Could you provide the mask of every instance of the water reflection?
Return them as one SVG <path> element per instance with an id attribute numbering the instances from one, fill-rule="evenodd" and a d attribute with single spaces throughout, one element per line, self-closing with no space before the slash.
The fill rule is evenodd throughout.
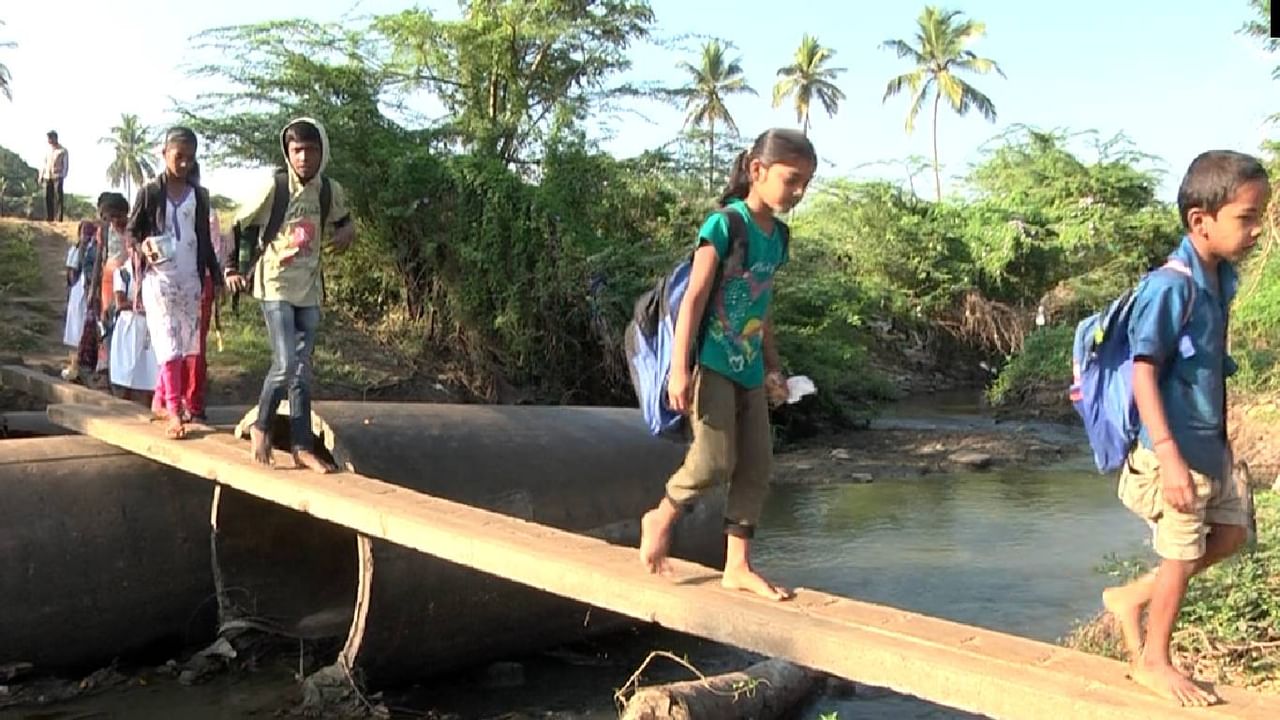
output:
<path id="1" fill-rule="evenodd" d="M 897 480 L 881 480 L 869 485 L 775 487 L 762 522 L 756 551 L 760 565 L 780 581 L 1051 642 L 1066 634 L 1075 620 L 1089 617 L 1100 609 L 1100 592 L 1108 580 L 1094 570 L 1108 553 L 1126 556 L 1145 552 L 1146 529 L 1116 501 L 1114 480 L 1098 476 L 1084 459 L 1052 468 L 1012 470 Z M 915 699 L 874 690 L 849 700 L 824 699 L 808 711 L 807 719 L 835 710 L 841 719 L 865 718 L 914 720 L 976 717 Z"/>
<path id="2" fill-rule="evenodd" d="M 953 475 L 861 485 L 775 488 L 768 504 L 757 546 L 759 562 L 782 581 L 1048 641 L 1061 637 L 1074 620 L 1097 611 L 1099 593 L 1106 579 L 1093 571 L 1107 553 L 1126 555 L 1142 552 L 1145 528 L 1116 502 L 1113 481 L 1071 465 L 1056 468 Z"/>

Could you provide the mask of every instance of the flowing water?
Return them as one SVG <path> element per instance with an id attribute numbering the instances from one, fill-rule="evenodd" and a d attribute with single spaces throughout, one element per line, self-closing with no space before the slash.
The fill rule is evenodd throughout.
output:
<path id="1" fill-rule="evenodd" d="M 943 476 L 859 485 L 775 489 L 759 537 L 759 562 L 785 582 L 1051 642 L 1065 635 L 1076 621 L 1100 611 L 1100 593 L 1108 578 L 1095 570 L 1108 555 L 1127 557 L 1144 552 L 1145 526 L 1120 506 L 1114 495 L 1114 483 L 1097 475 L 1085 458 L 1055 467 Z M 841 719 L 963 717 L 955 712 L 889 695 L 868 700 L 823 700 L 810 717 L 835 710 Z"/>

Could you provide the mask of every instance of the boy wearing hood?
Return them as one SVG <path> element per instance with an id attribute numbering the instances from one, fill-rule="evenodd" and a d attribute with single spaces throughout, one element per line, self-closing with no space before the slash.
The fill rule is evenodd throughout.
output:
<path id="1" fill-rule="evenodd" d="M 321 245 L 326 235 L 337 252 L 347 249 L 356 237 L 341 185 L 323 176 L 329 153 L 328 139 L 322 124 L 311 118 L 298 118 L 287 125 L 281 133 L 281 146 L 287 160 L 287 169 L 273 177 L 254 202 L 242 204 L 235 218 L 235 243 L 226 274 L 226 285 L 233 290 L 250 289 L 262 308 L 273 358 L 259 397 L 257 420 L 250 430 L 253 458 L 261 464 L 271 464 L 271 422 L 283 398 L 288 395 L 290 416 L 290 446 L 296 464 L 325 474 L 336 469 L 314 453 L 314 436 L 311 430 L 310 394 L 312 355 L 320 322 L 322 294 Z M 256 228 L 260 232 L 256 242 L 246 240 L 246 232 Z"/>

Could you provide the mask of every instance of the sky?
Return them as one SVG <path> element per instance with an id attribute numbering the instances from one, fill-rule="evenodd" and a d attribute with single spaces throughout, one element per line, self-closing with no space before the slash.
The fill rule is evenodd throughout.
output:
<path id="1" fill-rule="evenodd" d="M 938 127 L 945 191 L 951 191 L 993 138 L 1017 125 L 1074 132 L 1095 131 L 1102 140 L 1123 132 L 1139 151 L 1158 157 L 1157 167 L 1165 171 L 1160 198 L 1173 201 L 1182 171 L 1199 152 L 1218 147 L 1256 153 L 1262 140 L 1280 135 L 1265 117 L 1280 110 L 1280 95 L 1269 74 L 1280 58 L 1267 56 L 1256 41 L 1236 33 L 1251 13 L 1246 0 L 1078 0 L 1069 4 L 1019 0 L 960 0 L 942 5 L 986 23 L 988 33 L 970 49 L 997 62 L 1006 75 L 969 76 L 968 80 L 994 101 L 999 117 L 993 125 L 974 112 L 962 118 L 944 109 Z M 91 197 L 106 189 L 110 147 L 99 142 L 124 113 L 138 114 L 145 125 L 163 126 L 174 120 L 173 108 L 207 90 L 188 78 L 184 68 L 202 59 L 192 48 L 191 36 L 212 27 L 297 17 L 334 22 L 422 6 L 443 18 L 457 17 L 459 5 L 451 0 L 222 0 L 212 3 L 147 0 L 68 0 L 52 5 L 11 0 L 0 5 L 0 41 L 16 41 L 17 48 L 0 48 L 0 60 L 12 73 L 13 102 L 0 99 L 0 142 L 38 169 L 46 151 L 45 131 L 56 129 L 71 158 L 66 190 Z M 847 96 L 835 118 L 815 107 L 810 134 L 821 157 L 820 177 L 882 177 L 905 182 L 904 159 L 932 154 L 929 117 L 921 117 L 913 134 L 905 133 L 906 95 L 882 100 L 886 82 L 910 67 L 880 44 L 891 38 L 913 39 L 920 5 L 869 0 L 651 0 L 656 17 L 655 39 L 632 47 L 633 69 L 619 79 L 681 85 L 681 61 L 696 62 L 699 43 L 713 35 L 733 42 L 755 96 L 733 96 L 727 104 L 744 138 L 773 126 L 798 126 L 793 109 L 770 107 L 777 68 L 788 64 L 806 31 L 837 52 L 831 65 L 847 69 L 837 81 Z M 651 101 L 637 101 L 631 112 L 599 118 L 592 132 L 610 153 L 627 157 L 668 142 L 681 131 L 683 111 Z M 202 179 L 212 192 L 238 197 L 251 179 L 249 171 L 205 166 Z M 914 182 L 923 195 L 931 191 L 931 176 L 922 174 Z M 1080 141 L 1081 157 L 1092 158 L 1091 145 Z M 432 108 L 430 97 L 422 97 L 418 106 Z M 126 38 L 143 39 L 132 48 Z"/>

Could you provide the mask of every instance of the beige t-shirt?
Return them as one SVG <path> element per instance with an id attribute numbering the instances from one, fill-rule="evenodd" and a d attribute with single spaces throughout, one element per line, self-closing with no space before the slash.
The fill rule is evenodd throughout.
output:
<path id="1" fill-rule="evenodd" d="M 304 184 L 291 172 L 289 182 L 290 198 L 279 234 L 265 248 L 254 269 L 253 296 L 263 301 L 284 301 L 299 307 L 319 306 L 322 300 L 321 249 L 324 240 L 331 237 L 335 223 L 349 217 L 344 190 L 338 182 L 330 179 L 331 201 L 326 228 L 320 228 L 320 195 L 321 181 L 319 176 Z M 244 227 L 256 225 L 264 228 L 269 219 L 275 185 L 274 175 L 255 201 L 242 204 L 235 221 Z"/>
<path id="2" fill-rule="evenodd" d="M 65 178 L 68 168 L 68 153 L 65 147 L 59 146 L 50 149 L 46 157 L 46 163 L 43 176 L 43 180 L 50 180 L 54 179 Z"/>

